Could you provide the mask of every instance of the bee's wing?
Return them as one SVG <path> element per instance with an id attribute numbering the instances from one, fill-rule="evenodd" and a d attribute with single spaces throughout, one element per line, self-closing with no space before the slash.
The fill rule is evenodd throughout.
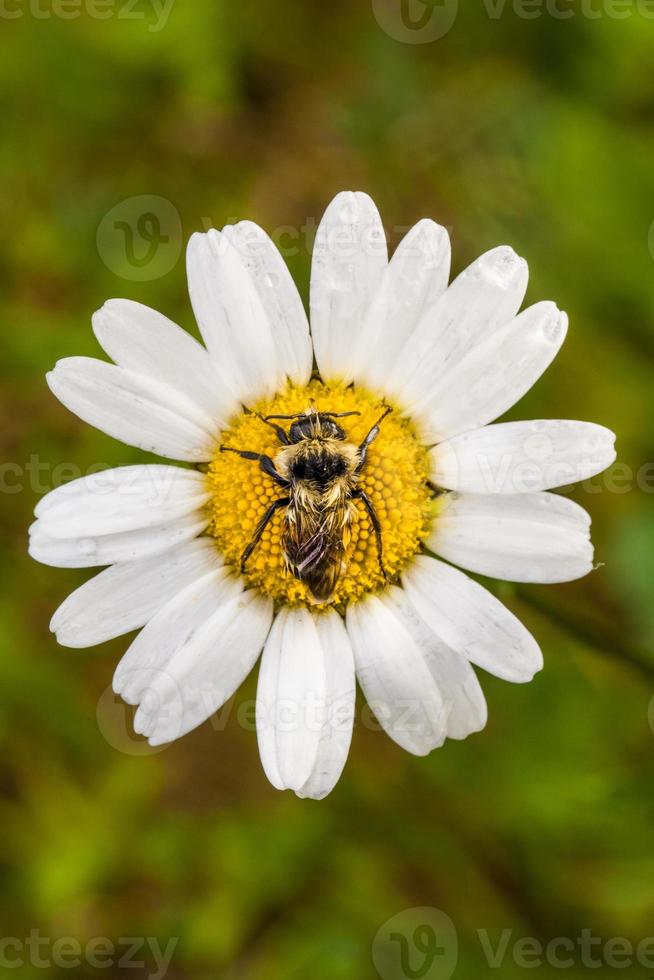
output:
<path id="1" fill-rule="evenodd" d="M 285 557 L 290 569 L 297 579 L 306 583 L 316 599 L 327 600 L 333 592 L 343 569 L 343 558 L 345 547 L 346 512 L 342 513 L 339 505 L 318 516 L 297 511 L 289 514 L 283 541 Z"/>

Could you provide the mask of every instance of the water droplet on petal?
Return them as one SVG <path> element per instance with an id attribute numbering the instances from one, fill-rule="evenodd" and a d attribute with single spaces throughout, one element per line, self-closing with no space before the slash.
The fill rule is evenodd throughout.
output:
<path id="1" fill-rule="evenodd" d="M 91 556 L 97 553 L 97 541 L 92 538 L 82 538 L 77 543 L 77 549 L 80 555 L 87 556 Z"/>
<path id="2" fill-rule="evenodd" d="M 548 317 L 543 326 L 543 333 L 546 340 L 553 344 L 559 340 L 563 332 L 564 319 L 561 313 L 557 311 L 554 315 Z"/>

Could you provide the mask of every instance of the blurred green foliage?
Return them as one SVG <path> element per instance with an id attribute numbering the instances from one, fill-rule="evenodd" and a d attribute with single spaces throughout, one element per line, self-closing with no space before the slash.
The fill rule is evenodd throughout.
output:
<path id="1" fill-rule="evenodd" d="M 654 573 L 652 375 L 654 348 L 654 105 L 648 72 L 654 56 L 654 22 L 641 16 L 588 18 L 575 3 L 571 19 L 518 17 L 510 5 L 496 18 L 485 4 L 465 4 L 446 37 L 418 46 L 387 36 L 367 2 L 176 0 L 159 30 L 151 5 L 113 4 L 107 17 L 36 16 L 34 5 L 7 0 L 2 13 L 0 84 L 2 391 L 3 492 L 0 496 L 4 541 L 0 598 L 1 936 L 26 937 L 33 928 L 50 937 L 179 937 L 168 977 L 204 980 L 363 980 L 375 976 L 370 945 L 383 922 L 407 907 L 434 906 L 449 914 L 459 933 L 458 978 L 496 975 L 482 956 L 477 930 L 538 938 L 623 935 L 636 942 L 654 933 L 654 740 L 648 715 L 653 689 Z M 366 189 L 377 200 L 395 245 L 405 227 L 426 214 L 451 227 L 456 271 L 486 248 L 508 242 L 531 262 L 530 301 L 551 297 L 571 314 L 569 339 L 553 367 L 510 417 L 566 417 L 601 421 L 619 433 L 619 466 L 573 494 L 592 511 L 599 569 L 584 581 L 554 588 L 492 586 L 540 639 L 547 667 L 530 686 L 518 687 L 483 678 L 491 715 L 486 732 L 420 760 L 405 755 L 383 735 L 358 723 L 346 773 L 331 798 L 317 804 L 278 794 L 264 780 L 246 711 L 256 688 L 252 678 L 218 719 L 162 751 L 149 753 L 128 735 L 129 717 L 106 690 L 125 638 L 86 652 L 58 648 L 46 625 L 55 606 L 89 573 L 42 568 L 26 558 L 26 529 L 39 492 L 75 474 L 55 464 L 117 465 L 143 456 L 82 425 L 51 398 L 42 376 L 59 356 L 98 353 L 88 319 L 107 297 L 124 295 L 156 307 L 193 330 L 181 253 L 167 274 L 141 282 L 124 279 L 105 263 L 95 236 L 107 212 L 133 195 L 160 195 L 179 213 L 184 240 L 193 231 L 248 216 L 270 230 L 308 226 L 307 236 L 286 238 L 289 264 L 306 298 L 312 228 L 335 191 Z M 75 969 L 51 967 L 48 976 L 95 976 L 88 964 Z M 508 953 L 499 976 L 523 975 Z M 654 972 L 634 965 L 621 975 L 646 978 Z M 16 975 L 42 977 L 45 971 L 27 964 Z M 591 971 L 598 978 L 616 972 L 605 966 Z M 116 966 L 101 971 L 107 977 L 125 974 Z M 559 975 L 547 964 L 536 975 Z M 587 975 L 578 963 L 568 976 Z"/>

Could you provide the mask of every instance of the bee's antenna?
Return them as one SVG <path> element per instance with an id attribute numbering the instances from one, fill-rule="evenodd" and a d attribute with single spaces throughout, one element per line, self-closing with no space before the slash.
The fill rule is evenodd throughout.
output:
<path id="1" fill-rule="evenodd" d="M 261 420 L 265 422 L 272 419 L 278 419 L 289 420 L 301 418 L 307 413 L 300 412 L 302 413 L 288 414 L 289 415 L 281 414 L 275 414 L 264 416 L 262 416 L 256 413 Z"/>
<path id="2" fill-rule="evenodd" d="M 362 412 L 356 411 L 349 411 L 345 412 L 338 413 L 332 412 L 322 412 L 321 414 L 329 417 L 336 418 L 342 418 L 352 416 L 360 416 Z"/>

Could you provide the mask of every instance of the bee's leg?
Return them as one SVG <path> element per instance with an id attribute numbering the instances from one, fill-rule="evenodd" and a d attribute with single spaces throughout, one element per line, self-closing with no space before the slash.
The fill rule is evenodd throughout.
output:
<path id="1" fill-rule="evenodd" d="M 285 489 L 289 486 L 288 482 L 278 473 L 271 458 L 265 454 L 261 454 L 250 451 L 239 450 L 226 446 L 220 446 L 220 452 L 233 452 L 245 459 L 258 461 L 262 471 L 273 478 L 273 480 Z"/>
<path id="2" fill-rule="evenodd" d="M 389 579 L 383 561 L 383 550 L 382 531 L 378 516 L 370 499 L 362 489 L 357 489 L 352 492 L 352 497 L 361 500 L 365 507 L 374 531 L 375 535 L 380 569 L 385 579 Z"/>
<path id="3" fill-rule="evenodd" d="M 379 433 L 380 426 L 383 420 L 392 412 L 392 408 L 388 407 L 370 430 L 359 447 L 359 462 L 356 469 L 356 473 L 360 473 L 366 463 L 367 451 L 368 447 L 374 440 Z"/>
<path id="4" fill-rule="evenodd" d="M 287 506 L 290 502 L 290 498 L 280 498 L 272 503 L 259 521 L 254 531 L 252 538 L 242 554 L 240 564 L 241 572 L 244 573 L 246 563 L 260 539 L 267 525 L 272 518 L 274 514 L 279 508 Z"/>
<path id="5" fill-rule="evenodd" d="M 286 446 L 291 445 L 291 441 L 286 431 L 280 426 L 268 420 L 268 417 L 265 417 L 258 413 L 256 413 L 258 418 L 274 430 L 280 442 L 281 443 Z"/>

